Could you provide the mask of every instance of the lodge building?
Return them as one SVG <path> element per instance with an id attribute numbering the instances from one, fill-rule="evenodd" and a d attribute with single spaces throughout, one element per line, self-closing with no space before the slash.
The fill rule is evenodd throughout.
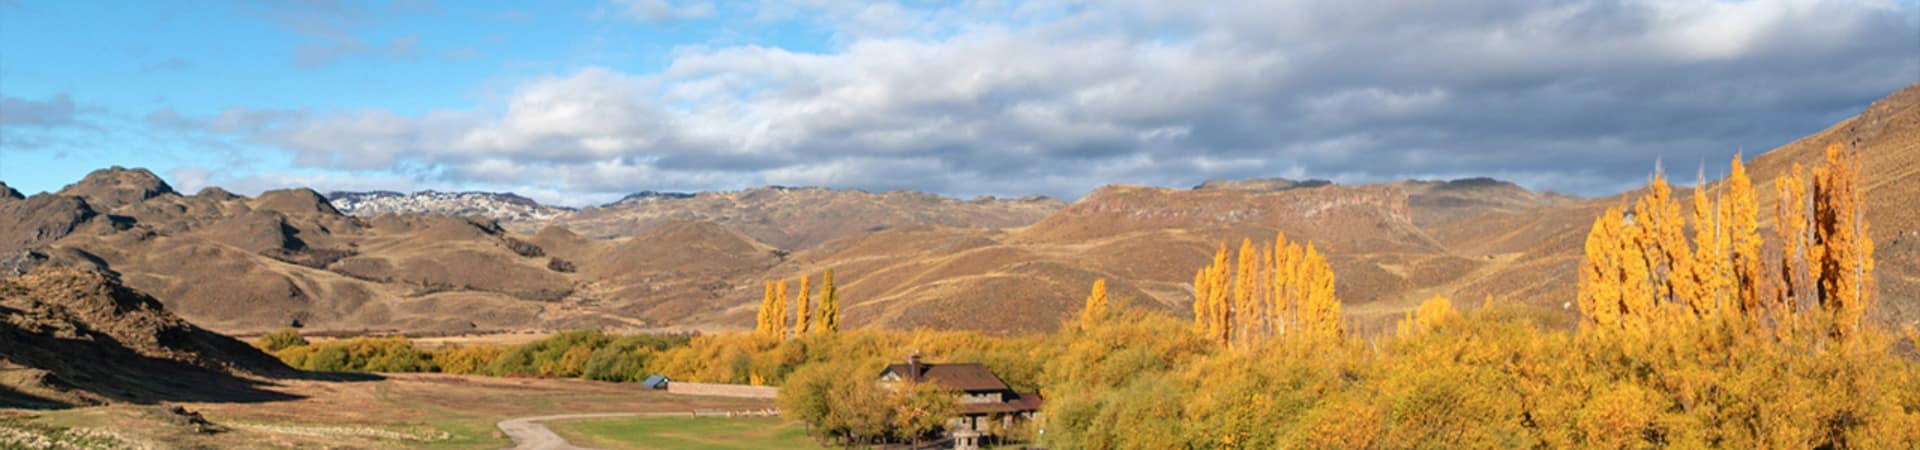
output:
<path id="1" fill-rule="evenodd" d="M 954 440 L 956 449 L 978 448 L 979 437 L 995 434 L 995 429 L 1004 430 L 1035 419 L 1042 404 L 1042 397 L 1037 393 L 1017 393 L 984 366 L 977 363 L 923 363 L 917 352 L 909 356 L 906 363 L 888 365 L 879 375 L 880 382 L 886 386 L 901 382 L 932 382 L 958 393 L 957 416 L 948 420 L 947 427 Z"/>

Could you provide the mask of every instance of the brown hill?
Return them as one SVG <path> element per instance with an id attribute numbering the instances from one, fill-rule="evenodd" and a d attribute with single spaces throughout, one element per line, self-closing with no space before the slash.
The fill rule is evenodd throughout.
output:
<path id="1" fill-rule="evenodd" d="M 1828 144 L 1839 143 L 1861 152 L 1865 160 L 1863 178 L 1870 231 L 1876 243 L 1877 275 L 1882 307 L 1874 314 L 1894 323 L 1913 323 L 1920 318 L 1920 209 L 1913 206 L 1920 203 L 1920 85 L 1916 83 L 1872 104 L 1857 116 L 1842 121 L 1823 131 L 1751 158 L 1748 171 L 1760 193 L 1761 211 L 1773 211 L 1775 199 L 1772 183 L 1797 163 L 1809 169 L 1820 164 Z M 1575 272 L 1590 221 L 1607 207 L 1639 194 L 1634 192 L 1578 204 L 1528 209 L 1477 220 L 1451 222 L 1434 227 L 1437 238 L 1463 253 L 1486 255 L 1502 263 L 1458 283 L 1455 295 L 1472 298 L 1488 295 L 1558 310 L 1570 309 L 1577 281 Z M 1771 229 L 1771 214 L 1762 214 L 1762 228 Z M 1679 189 L 1686 202 L 1692 189 Z M 1717 163 L 1709 172 L 1726 170 Z"/>
<path id="2" fill-rule="evenodd" d="M 187 319 L 224 331 L 263 331 L 295 322 L 324 330 L 390 330 L 432 332 L 584 326 L 653 328 L 742 329 L 750 325 L 763 281 L 835 269 L 847 303 L 846 322 L 851 326 L 960 328 L 1012 333 L 1049 330 L 1072 314 L 1093 279 L 1106 278 L 1116 299 L 1185 315 L 1192 299 L 1188 284 L 1219 243 L 1269 239 L 1279 229 L 1328 253 L 1350 318 L 1363 330 L 1378 329 L 1429 296 L 1443 293 L 1470 304 L 1486 296 L 1535 306 L 1548 318 L 1570 319 L 1575 267 L 1591 218 L 1620 198 L 1583 200 L 1486 179 L 1354 185 L 1268 180 L 1218 181 L 1187 190 L 1132 186 L 1105 186 L 1066 206 L 1046 199 L 961 201 L 927 194 L 776 188 L 681 196 L 641 196 L 621 204 L 585 210 L 528 236 L 488 221 L 446 216 L 392 215 L 364 218 L 343 216 L 310 190 L 275 191 L 253 200 L 213 189 L 184 197 L 134 171 L 109 168 L 60 193 L 0 200 L 0 268 L 42 265 L 102 268 L 120 273 L 128 286 L 149 292 Z M 1845 142 L 1864 151 L 1886 317 L 1904 321 L 1920 315 L 1912 299 L 1920 290 L 1920 209 L 1910 207 L 1920 195 L 1920 86 L 1903 90 L 1828 130 L 1753 159 L 1753 175 L 1763 186 L 1794 162 L 1812 165 L 1827 142 Z"/>
<path id="3" fill-rule="evenodd" d="M 110 210 L 122 206 L 141 202 L 150 198 L 175 193 L 160 177 L 143 168 L 127 169 L 116 166 L 106 170 L 93 172 L 79 182 L 67 186 L 60 190 L 58 194 L 82 198 L 101 208 Z"/>
<path id="4" fill-rule="evenodd" d="M 988 197 L 965 201 L 938 195 L 906 191 L 872 193 L 863 191 L 814 188 L 765 187 L 729 192 L 708 192 L 687 196 L 641 196 L 601 208 L 591 208 L 564 215 L 552 222 L 589 237 L 602 238 L 633 235 L 672 222 L 712 222 L 778 248 L 793 250 L 806 248 L 841 237 L 898 226 L 925 225 L 971 228 L 999 228 L 1028 225 L 1061 207 L 1061 201 L 1042 197 L 1007 200 Z"/>
<path id="5" fill-rule="evenodd" d="M 214 400 L 238 401 L 278 399 L 284 396 L 257 388 L 261 378 L 292 375 L 291 369 L 249 345 L 193 325 L 167 312 L 157 300 L 125 287 L 105 274 L 75 269 L 49 269 L 0 281 L 0 406 L 36 406 L 94 404 L 109 402 L 199 401 Z"/>

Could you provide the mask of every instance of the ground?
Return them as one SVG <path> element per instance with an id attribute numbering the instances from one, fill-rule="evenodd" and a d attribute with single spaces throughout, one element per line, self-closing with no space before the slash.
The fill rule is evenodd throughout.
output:
<path id="1" fill-rule="evenodd" d="M 494 425 L 508 418 L 568 413 L 623 412 L 692 412 L 696 410 L 755 410 L 773 407 L 767 400 L 680 396 L 645 389 L 634 383 L 612 383 L 567 379 L 526 379 L 428 374 L 393 374 L 376 381 L 341 382 L 287 381 L 272 389 L 301 397 L 295 400 L 254 403 L 182 403 L 166 405 L 122 405 L 55 410 L 0 410 L 0 448 L 8 448 L 8 434 L 30 434 L 49 441 L 84 439 L 94 447 L 149 448 L 445 448 L 499 449 L 513 445 Z M 208 425 L 196 425 L 192 415 L 199 414 Z"/>
<path id="2" fill-rule="evenodd" d="M 821 447 L 806 435 L 800 423 L 775 417 L 755 417 L 739 418 L 717 417 L 639 417 L 627 418 L 554 422 L 547 425 L 574 445 L 610 449 L 698 449 L 715 450 L 738 449 L 817 449 Z"/>

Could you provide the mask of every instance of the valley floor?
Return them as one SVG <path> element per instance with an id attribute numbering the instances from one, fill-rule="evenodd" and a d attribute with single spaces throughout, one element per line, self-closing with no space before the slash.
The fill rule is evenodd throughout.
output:
<path id="1" fill-rule="evenodd" d="M 771 401 L 763 400 L 682 396 L 642 388 L 639 384 L 598 382 L 569 379 L 526 379 L 428 374 L 390 374 L 379 380 L 352 382 L 286 381 L 272 389 L 300 398 L 294 400 L 252 403 L 182 403 L 167 405 L 122 405 L 55 410 L 0 409 L 0 449 L 11 439 L 24 442 L 70 442 L 89 448 L 444 448 L 499 449 L 514 445 L 495 425 L 511 418 L 560 414 L 611 413 L 691 413 L 697 410 L 743 410 L 771 408 Z"/>

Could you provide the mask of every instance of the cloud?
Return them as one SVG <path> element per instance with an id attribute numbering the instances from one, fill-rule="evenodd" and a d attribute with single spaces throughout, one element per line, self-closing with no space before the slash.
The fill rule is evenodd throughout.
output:
<path id="1" fill-rule="evenodd" d="M 419 34 L 405 34 L 388 38 L 377 38 L 368 35 L 386 21 L 434 11 L 437 7 L 430 1 L 401 1 L 372 4 L 353 3 L 330 0 L 291 0 L 247 4 L 251 10 L 287 31 L 304 38 L 292 51 L 293 64 L 303 68 L 319 68 L 349 60 L 366 58 L 410 60 L 422 57 L 421 40 Z"/>
<path id="2" fill-rule="evenodd" d="M 414 34 L 395 38 L 379 45 L 370 45 L 356 37 L 344 37 L 327 41 L 301 44 L 295 49 L 295 63 L 300 66 L 310 68 L 326 66 L 344 59 L 362 57 L 372 57 L 396 59 L 413 59 L 419 56 L 419 37 Z"/>
<path id="3" fill-rule="evenodd" d="M 1766 148 L 1814 131 L 1913 81 L 1920 59 L 1910 46 L 1920 33 L 1914 4 L 1832 0 L 1681 1 L 1485 0 L 1461 2 L 1236 2 L 1205 9 L 1161 2 L 969 5 L 915 10 L 890 3 L 813 5 L 871 12 L 833 22 L 840 44 L 820 53 L 754 45 L 682 48 L 658 71 L 638 73 L 591 67 L 529 81 L 504 94 L 501 103 L 404 115 L 384 109 L 296 112 L 251 124 L 255 110 L 235 110 L 224 129 L 291 153 L 300 167 L 357 170 L 421 166 L 445 180 L 596 196 L 645 189 L 693 190 L 776 183 L 883 189 L 913 188 L 956 195 L 1041 193 L 1070 198 L 1112 181 L 1189 187 L 1207 178 L 1286 175 L 1366 182 L 1421 176 L 1500 174 L 1539 188 L 1602 195 L 1641 180 L 1656 159 L 1688 163 Z M 644 19 L 687 6 L 636 2 L 624 10 Z M 924 22 L 914 30 L 878 25 Z"/>
<path id="4" fill-rule="evenodd" d="M 609 5 L 618 17 L 653 24 L 662 24 L 680 20 L 700 18 L 711 16 L 716 11 L 712 2 L 702 1 L 644 0 L 610 0 Z"/>
<path id="5" fill-rule="evenodd" d="M 3 95 L 0 95 L 0 126 L 17 127 L 50 128 L 78 125 L 76 104 L 67 94 L 61 93 L 44 100 L 36 100 Z"/>

